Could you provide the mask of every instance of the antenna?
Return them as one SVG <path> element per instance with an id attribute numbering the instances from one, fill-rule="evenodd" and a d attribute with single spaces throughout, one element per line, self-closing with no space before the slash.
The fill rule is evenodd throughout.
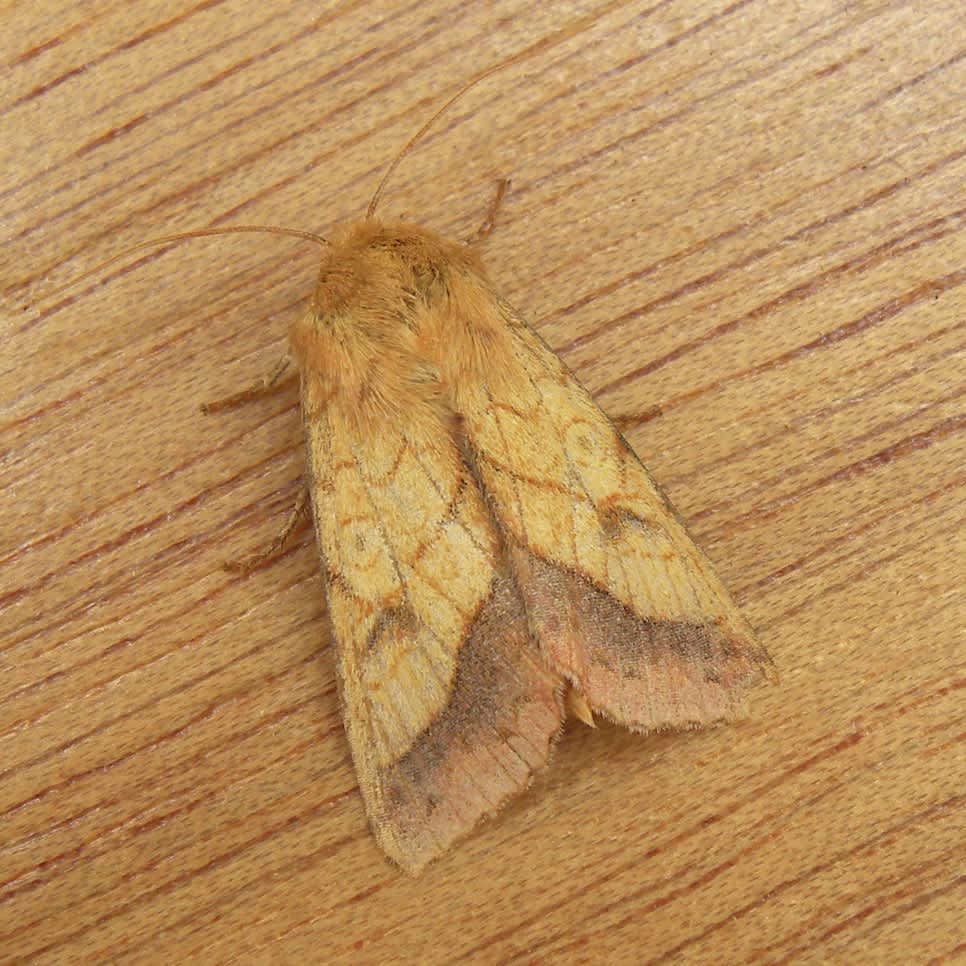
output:
<path id="1" fill-rule="evenodd" d="M 311 241 L 322 246 L 328 245 L 328 241 L 323 237 L 314 233 L 297 229 L 275 226 L 240 225 L 218 228 L 198 229 L 158 237 L 127 247 L 106 260 L 83 272 L 45 297 L 49 299 L 56 297 L 90 276 L 102 273 L 106 268 L 139 250 L 192 238 L 239 233 L 266 233 L 289 236 Z"/>
<path id="2" fill-rule="evenodd" d="M 372 218 L 388 181 L 401 162 L 411 151 L 442 115 L 457 101 L 477 85 L 494 74 L 511 66 L 533 53 L 533 47 L 524 50 L 504 61 L 492 66 L 467 83 L 448 99 L 420 128 L 406 143 L 391 162 L 379 183 L 371 199 L 366 212 L 366 221 Z"/>

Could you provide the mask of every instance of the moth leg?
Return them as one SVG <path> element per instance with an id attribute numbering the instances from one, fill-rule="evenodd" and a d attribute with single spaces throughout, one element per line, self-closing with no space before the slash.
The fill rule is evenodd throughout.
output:
<path id="1" fill-rule="evenodd" d="M 468 246 L 482 243 L 493 231 L 495 227 L 496 216 L 502 205 L 510 185 L 510 179 L 502 178 L 497 181 L 497 189 L 483 222 L 473 236 L 467 241 Z"/>
<path id="2" fill-rule="evenodd" d="M 201 404 L 201 410 L 206 414 L 231 408 L 249 401 L 267 396 L 279 389 L 281 379 L 291 363 L 290 357 L 286 354 L 267 375 L 243 391 L 233 394 L 221 399 Z"/>
<path id="3" fill-rule="evenodd" d="M 308 490 L 303 483 L 291 514 L 285 525 L 268 547 L 261 551 L 224 564 L 224 570 L 235 573 L 248 573 L 264 562 L 278 555 L 295 529 L 308 515 L 310 504 Z"/>

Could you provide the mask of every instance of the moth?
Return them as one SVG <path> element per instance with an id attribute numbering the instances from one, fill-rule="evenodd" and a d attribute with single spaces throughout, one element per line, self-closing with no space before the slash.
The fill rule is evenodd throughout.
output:
<path id="1" fill-rule="evenodd" d="M 478 244 L 453 241 L 418 225 L 375 218 L 376 202 L 393 168 L 455 96 L 410 141 L 387 171 L 363 218 L 326 239 L 293 230 L 244 226 L 187 233 L 267 230 L 313 238 L 325 247 L 310 308 L 290 329 L 290 353 L 300 377 L 309 494 L 320 555 L 345 726 L 369 822 L 383 851 L 403 869 L 416 873 L 527 785 L 548 760 L 570 709 L 590 724 L 595 714 L 639 732 L 709 725 L 738 715 L 746 688 L 770 670 L 770 659 L 676 514 L 627 442 L 569 370 L 502 297 L 484 267 Z M 225 405 L 260 394 L 260 390 L 235 395 Z M 262 388 L 275 386 L 281 369 Z"/>
<path id="2" fill-rule="evenodd" d="M 475 249 L 411 224 L 370 219 L 343 228 L 324 255 L 311 308 L 291 331 L 291 351 L 300 374 L 309 486 L 336 653 L 345 724 L 370 822 L 384 851 L 406 870 L 416 872 L 527 784 L 546 762 L 565 719 L 564 692 L 573 689 L 577 705 L 637 731 L 698 726 L 734 716 L 744 691 L 769 660 L 709 565 L 626 441 L 565 366 L 499 295 Z"/>

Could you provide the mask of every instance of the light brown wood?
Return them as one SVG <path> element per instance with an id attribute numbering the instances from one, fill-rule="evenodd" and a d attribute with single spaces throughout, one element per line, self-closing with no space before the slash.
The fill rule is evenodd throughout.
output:
<path id="1" fill-rule="evenodd" d="M 963 592 L 964 103 L 963 22 L 959 3 L 592 2 L 360 4 L 5 2 L 0 207 L 5 237 L 0 278 L 0 959 L 379 963 L 944 962 L 966 952 Z M 240 390 L 271 369 L 313 285 L 316 250 L 289 238 L 230 236 L 140 253 L 78 282 L 78 275 L 126 246 L 173 230 L 257 222 L 322 231 L 361 214 L 388 161 L 440 102 L 478 71 L 527 49 L 530 55 L 469 93 L 398 169 L 380 209 L 467 237 L 484 217 L 497 177 L 513 183 L 486 251 L 494 279 L 616 418 L 709 553 L 774 656 L 783 680 L 757 690 L 748 721 L 714 731 L 646 737 L 571 724 L 547 773 L 515 804 L 414 881 L 386 863 L 368 832 L 340 721 L 316 551 L 308 534 L 247 577 L 220 566 L 266 545 L 284 522 L 298 492 L 302 461 L 296 387 L 228 412 L 202 416 L 198 404 Z"/>

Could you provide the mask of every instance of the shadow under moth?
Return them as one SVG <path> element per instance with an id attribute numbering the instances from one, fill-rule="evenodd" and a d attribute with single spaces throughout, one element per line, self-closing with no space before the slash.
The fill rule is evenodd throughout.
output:
<path id="1" fill-rule="evenodd" d="M 296 231 L 248 226 L 186 233 L 263 230 L 311 237 L 325 246 L 312 304 L 290 332 L 290 355 L 300 373 L 308 483 L 332 632 L 344 722 L 371 828 L 388 857 L 415 874 L 523 788 L 546 763 L 569 710 L 590 724 L 595 713 L 636 731 L 696 727 L 737 716 L 745 688 L 770 670 L 770 660 L 680 520 L 617 429 L 558 358 L 501 297 L 487 275 L 476 244 L 460 244 L 414 224 L 376 220 L 373 212 L 388 175 L 455 96 L 409 142 L 387 171 L 363 220 L 346 226 L 328 240 Z M 222 402 L 231 404 L 262 393 L 252 389 Z M 459 97 L 493 70 L 462 88 Z"/>

